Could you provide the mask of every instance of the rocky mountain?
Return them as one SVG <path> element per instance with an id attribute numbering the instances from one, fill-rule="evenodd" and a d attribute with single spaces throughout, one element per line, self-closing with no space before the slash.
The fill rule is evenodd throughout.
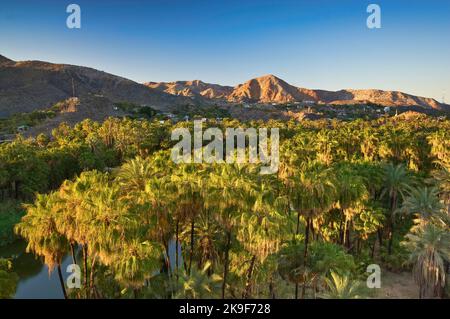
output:
<path id="1" fill-rule="evenodd" d="M 271 102 L 280 103 L 312 101 L 325 103 L 346 104 L 373 103 L 388 106 L 418 106 L 426 108 L 441 109 L 448 107 L 430 98 L 420 97 L 396 91 L 368 90 L 355 90 L 351 89 L 336 91 L 314 90 L 295 87 L 272 75 L 269 75 L 253 79 L 243 84 L 236 86 L 232 93 L 228 98 L 231 101 L 243 101 L 269 103 Z"/>
<path id="2" fill-rule="evenodd" d="M 190 99 L 169 94 L 112 74 L 86 67 L 62 64 L 55 64 L 39 61 L 29 61 L 15 62 L 0 55 L 0 117 L 5 117 L 15 113 L 24 112 L 47 108 L 60 101 L 73 96 L 78 96 L 85 106 L 95 108 L 95 104 L 90 104 L 94 97 L 99 97 L 110 104 L 111 109 L 113 103 L 125 101 L 142 105 L 147 105 L 159 110 L 166 110 L 181 105 L 191 103 Z"/>
<path id="3" fill-rule="evenodd" d="M 171 94 L 192 97 L 201 96 L 210 99 L 226 99 L 233 91 L 233 87 L 227 86 L 223 86 L 216 84 L 211 84 L 203 82 L 199 80 L 195 80 L 191 81 L 162 82 L 149 82 L 144 84 L 151 88 Z"/>
<path id="4" fill-rule="evenodd" d="M 92 114 L 102 114 L 101 118 L 115 113 L 114 103 L 125 102 L 148 106 L 161 111 L 171 111 L 186 106 L 194 107 L 208 104 L 213 106 L 220 100 L 220 105 L 228 108 L 237 103 L 267 103 L 316 102 L 332 104 L 360 104 L 369 102 L 387 106 L 406 106 L 431 110 L 450 110 L 450 106 L 440 103 L 433 99 L 415 96 L 401 92 L 374 90 L 354 90 L 350 89 L 337 91 L 313 90 L 294 86 L 273 75 L 259 77 L 233 87 L 206 83 L 198 80 L 190 81 L 137 83 L 128 79 L 87 67 L 38 61 L 23 61 L 17 62 L 0 55 L 0 118 L 9 116 L 16 113 L 45 109 L 59 102 L 74 96 L 79 99 L 79 106 L 72 115 L 73 119 L 92 117 Z"/>
<path id="5" fill-rule="evenodd" d="M 317 98 L 322 102 L 336 104 L 343 104 L 347 103 L 351 104 L 360 103 L 366 103 L 368 102 L 386 106 L 417 106 L 425 108 L 429 108 L 439 110 L 448 108 L 448 105 L 442 104 L 435 100 L 436 99 L 415 96 L 401 92 L 395 91 L 385 91 L 372 89 L 366 90 L 358 90 L 348 89 L 334 92 L 332 91 L 328 91 L 316 90 Z"/>
<path id="6" fill-rule="evenodd" d="M 317 102 L 333 104 L 356 104 L 373 103 L 386 106 L 416 106 L 429 109 L 442 110 L 450 110 L 450 106 L 442 104 L 431 98 L 420 97 L 396 91 L 368 90 L 357 90 L 349 89 L 337 91 L 315 90 L 296 87 L 291 85 L 279 78 L 273 75 L 266 75 L 248 81 L 233 88 L 228 86 L 222 86 L 215 84 L 210 84 L 199 81 L 183 81 L 164 83 L 150 82 L 146 84 L 149 87 L 169 94 L 194 97 L 199 96 L 210 99 L 220 99 L 235 103 L 247 102 L 250 103 L 280 103 L 305 102 Z"/>

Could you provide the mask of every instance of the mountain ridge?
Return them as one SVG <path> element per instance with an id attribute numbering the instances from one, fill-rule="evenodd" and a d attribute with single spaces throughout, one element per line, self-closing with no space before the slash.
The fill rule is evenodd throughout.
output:
<path id="1" fill-rule="evenodd" d="M 102 97 L 109 101 L 111 109 L 114 103 L 125 101 L 142 105 L 147 105 L 159 110 L 165 111 L 175 106 L 191 103 L 190 99 L 183 97 L 179 97 L 152 89 L 144 85 L 125 78 L 92 68 L 67 64 L 57 64 L 41 61 L 13 61 L 1 56 L 0 61 L 0 117 L 9 116 L 16 113 L 27 112 L 47 108 L 62 100 L 75 96 L 88 102 L 93 101 L 90 97 L 95 96 Z"/>
<path id="2" fill-rule="evenodd" d="M 210 88 L 209 95 L 201 94 L 211 99 L 224 99 L 229 102 L 278 103 L 307 102 L 337 104 L 355 104 L 372 103 L 387 106 L 417 106 L 439 110 L 450 109 L 450 106 L 439 102 L 434 99 L 414 95 L 398 91 L 388 91 L 376 89 L 344 89 L 336 91 L 331 91 L 319 89 L 311 89 L 293 86 L 280 78 L 270 74 L 248 80 L 244 83 L 236 85 L 231 91 L 229 86 L 224 86 L 220 94 L 216 95 L 215 92 L 219 91 L 221 86 L 217 84 L 211 84 L 200 81 L 204 93 L 209 84 Z M 150 82 L 145 84 L 151 87 L 163 91 L 170 94 L 181 95 L 191 92 L 194 81 L 177 81 L 175 82 Z M 189 85 L 182 85 L 185 83 L 189 83 Z"/>
<path id="3" fill-rule="evenodd" d="M 434 99 L 416 96 L 398 91 L 368 90 L 358 90 L 350 89 L 334 91 L 308 89 L 294 86 L 271 74 L 255 78 L 234 87 L 207 83 L 200 80 L 167 82 L 148 82 L 143 84 L 118 76 L 92 68 L 67 64 L 58 64 L 42 61 L 13 61 L 0 54 L 0 117 L 6 117 L 16 113 L 29 112 L 47 108 L 58 102 L 74 96 L 79 97 L 86 114 L 95 113 L 97 97 L 102 99 L 102 114 L 113 113 L 115 103 L 126 102 L 149 106 L 159 111 L 170 112 L 182 106 L 213 105 L 217 104 L 230 106 L 241 103 L 294 103 L 358 104 L 373 103 L 388 106 L 418 106 L 424 109 L 450 111 L 450 105 L 440 103 Z"/>

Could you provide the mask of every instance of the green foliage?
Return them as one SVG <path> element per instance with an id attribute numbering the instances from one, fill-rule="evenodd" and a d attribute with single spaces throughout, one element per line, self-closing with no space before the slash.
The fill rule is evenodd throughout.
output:
<path id="1" fill-rule="evenodd" d="M 73 247 L 82 247 L 82 264 L 87 263 L 86 275 L 90 275 L 80 294 L 70 292 L 73 297 L 137 298 L 144 297 L 168 298 L 173 297 L 195 298 L 216 297 L 251 298 L 274 296 L 280 290 L 287 297 L 300 295 L 339 298 L 364 297 L 357 282 L 368 263 L 381 261 L 386 269 L 407 270 L 406 261 L 411 258 L 417 278 L 426 291 L 437 288 L 429 283 L 437 279 L 440 290 L 445 284 L 442 269 L 445 260 L 448 230 L 448 168 L 445 160 L 448 149 L 442 139 L 450 127 L 448 121 L 440 122 L 431 118 L 409 121 L 382 119 L 371 121 L 356 120 L 351 122 L 329 121 L 305 122 L 255 121 L 242 123 L 234 119 L 208 120 L 204 126 L 235 127 L 279 127 L 282 135 L 279 173 L 268 176 L 259 175 L 259 164 L 174 164 L 170 158 L 170 132 L 175 127 L 186 127 L 192 130 L 192 122 L 183 121 L 173 125 L 168 122 L 110 118 L 101 123 L 85 120 L 72 127 L 64 123 L 52 131 L 52 138 L 40 134 L 35 140 L 18 138 L 14 142 L 0 145 L 0 189 L 3 200 L 16 197 L 28 203 L 27 212 L 15 229 L 28 242 L 28 249 L 43 257 L 50 268 L 59 267 L 62 259 Z M 0 214 L 0 231 L 18 222 L 18 215 L 2 203 Z M 119 106 L 140 118 L 154 116 L 151 110 L 126 103 Z M 398 245 L 413 223 L 413 215 L 417 219 L 407 238 L 411 247 L 407 249 Z M 182 253 L 175 258 L 168 255 L 176 239 Z M 201 117 L 218 115 L 205 109 Z M 440 275 L 433 278 L 429 268 Z M 179 111 L 192 111 L 187 107 Z"/>
<path id="2" fill-rule="evenodd" d="M 26 212 L 21 208 L 21 204 L 15 201 L 9 200 L 8 201 L 2 202 L 0 206 L 0 247 L 8 244 L 14 241 L 15 238 L 13 229 L 15 225 L 19 222 L 21 218 Z"/>
<path id="3" fill-rule="evenodd" d="M 18 284 L 19 278 L 17 274 L 13 272 L 11 260 L 3 259 L 0 258 L 0 299 L 13 298 L 15 294 L 17 285 Z"/>
<path id="4" fill-rule="evenodd" d="M 354 273 L 356 268 L 353 256 L 349 254 L 347 254 L 342 246 L 331 243 L 323 242 L 313 242 L 310 247 L 310 255 L 309 259 L 308 264 L 312 271 L 321 275 L 321 276 L 325 276 L 329 274 L 333 271 L 340 274 L 347 273 Z"/>
<path id="5" fill-rule="evenodd" d="M 324 299 L 358 299 L 363 298 L 366 293 L 362 287 L 361 283 L 357 281 L 352 281 L 348 275 L 340 275 L 334 272 L 331 272 L 331 278 L 324 278 L 327 285 L 327 291 L 319 295 Z"/>
<path id="6" fill-rule="evenodd" d="M 47 119 L 52 118 L 56 116 L 56 112 L 51 109 L 46 110 L 37 110 L 30 113 L 17 113 L 6 119 L 0 119 L 0 132 L 9 134 L 13 134 L 17 133 L 18 128 L 22 126 L 31 127 L 41 123 Z"/>

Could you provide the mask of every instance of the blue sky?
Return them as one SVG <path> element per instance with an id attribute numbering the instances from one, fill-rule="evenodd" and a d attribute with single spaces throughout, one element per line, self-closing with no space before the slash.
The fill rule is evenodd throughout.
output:
<path id="1" fill-rule="evenodd" d="M 444 93 L 450 98 L 450 0 L 311 0 L 307 1 L 269 0 L 172 0 L 122 0 L 70 0 L 2 0 L 0 7 L 0 54 L 16 60 L 42 60 L 88 66 L 126 77 L 139 82 L 201 79 L 207 82 L 234 85 L 260 75 L 274 74 L 296 86 L 334 90 L 345 88 L 374 88 L 403 91 L 418 95 L 433 97 L 441 101 Z M 382 11 L 382 29 L 371 30 L 366 27 L 366 8 L 371 3 L 380 4 Z M 78 30 L 66 28 L 66 8 L 71 2 L 81 5 L 82 28 Z"/>

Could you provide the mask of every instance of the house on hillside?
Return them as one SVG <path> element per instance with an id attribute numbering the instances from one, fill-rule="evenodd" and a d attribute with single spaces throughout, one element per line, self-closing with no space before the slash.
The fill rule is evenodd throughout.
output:
<path id="1" fill-rule="evenodd" d="M 28 131 L 29 127 L 26 125 L 22 125 L 17 127 L 17 132 L 21 133 L 22 132 Z"/>

